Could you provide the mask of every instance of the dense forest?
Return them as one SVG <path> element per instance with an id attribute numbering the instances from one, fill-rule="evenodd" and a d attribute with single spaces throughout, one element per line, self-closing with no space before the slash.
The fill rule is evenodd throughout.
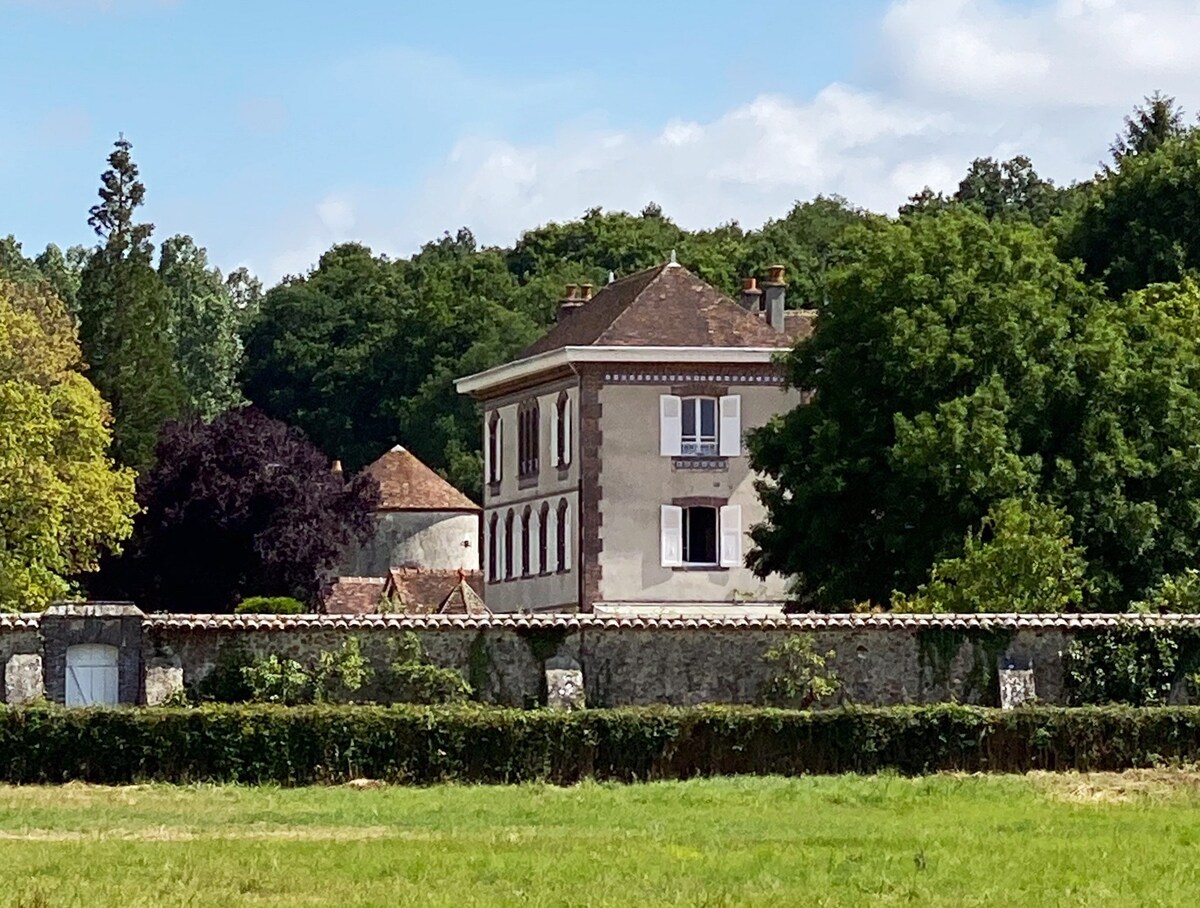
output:
<path id="1" fill-rule="evenodd" d="M 818 332 L 787 361 L 792 382 L 816 390 L 819 405 L 781 417 L 751 440 L 770 520 L 755 531 L 754 566 L 791 575 L 804 607 L 835 608 L 862 601 L 914 608 L 995 609 L 998 594 L 983 587 L 1001 571 L 1024 570 L 1029 607 L 1122 608 L 1187 585 L 1200 538 L 1200 325 L 1194 274 L 1200 269 L 1200 133 L 1172 98 L 1155 93 L 1129 115 L 1097 171 L 1066 187 L 1044 180 L 1027 157 L 974 160 L 951 195 L 920 188 L 896 213 L 875 213 L 833 196 L 797 202 L 787 215 L 749 230 L 736 223 L 686 231 L 651 201 L 639 214 L 591 209 L 575 220 L 534 227 L 508 247 L 480 246 L 467 227 L 433 240 L 409 258 L 392 258 L 351 242 L 332 247 L 309 270 L 266 289 L 244 269 L 223 276 L 192 236 L 169 236 L 155 249 L 153 227 L 137 218 L 146 193 L 128 140 L 118 139 L 88 217 L 97 245 L 26 253 L 13 235 L 0 240 L 0 386 L 14 403 L 0 417 L 0 464 L 37 464 L 65 488 L 66 465 L 87 461 L 96 512 L 79 527 L 64 489 L 48 505 L 31 486 L 0 490 L 0 541 L 0 574 L 38 579 L 0 581 L 0 609 L 63 594 L 135 525 L 123 568 L 107 567 L 108 577 L 126 576 L 138 551 L 164 551 L 144 523 L 200 506 L 184 499 L 207 481 L 162 480 L 163 442 L 181 462 L 180 438 L 216 451 L 196 460 L 199 477 L 228 435 L 202 428 L 250 406 L 273 426 L 264 436 L 309 444 L 318 455 L 289 453 L 297 463 L 341 461 L 349 475 L 398 442 L 475 497 L 482 477 L 475 403 L 454 393 L 452 379 L 504 362 L 551 324 L 564 283 L 604 281 L 663 261 L 673 249 L 681 263 L 732 295 L 744 276 L 762 276 L 773 263 L 787 267 L 790 305 L 819 309 Z M 29 389 L 67 388 L 80 399 L 79 375 L 99 393 L 78 413 L 36 407 Z M 66 346 L 54 376 L 18 356 L 21 330 Z M 270 449 L 237 454 L 261 473 L 264 500 L 287 500 Z M 230 602 L 245 591 L 317 594 L 305 582 L 270 591 L 256 587 L 253 564 L 228 583 Z M 77 439 L 80 420 L 91 428 L 85 456 L 56 438 Z M 345 493 L 367 508 L 369 489 Z M 348 526 L 362 522 L 347 504 Z"/>

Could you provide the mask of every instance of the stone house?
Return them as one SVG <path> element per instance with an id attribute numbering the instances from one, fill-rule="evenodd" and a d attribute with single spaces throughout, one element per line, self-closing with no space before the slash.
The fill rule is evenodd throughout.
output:
<path id="1" fill-rule="evenodd" d="M 403 607 L 419 614 L 435 611 L 464 584 L 477 590 L 481 582 L 480 564 L 481 508 L 398 444 L 364 469 L 380 483 L 380 502 L 374 514 L 375 532 L 364 544 L 352 544 L 345 554 L 324 608 L 329 613 L 360 614 Z"/>
<path id="2" fill-rule="evenodd" d="M 778 603 L 785 598 L 784 578 L 758 579 L 744 564 L 749 528 L 763 517 L 745 447 L 745 432 L 802 401 L 798 391 L 786 389 L 774 356 L 811 332 L 814 314 L 786 309 L 783 269 L 776 266 L 761 290 L 748 278 L 739 304 L 673 261 L 611 282 L 593 296 L 591 285 L 569 286 L 555 326 L 513 361 L 457 381 L 457 390 L 479 400 L 483 410 L 485 598 L 492 612 L 595 610 L 599 607 Z"/>

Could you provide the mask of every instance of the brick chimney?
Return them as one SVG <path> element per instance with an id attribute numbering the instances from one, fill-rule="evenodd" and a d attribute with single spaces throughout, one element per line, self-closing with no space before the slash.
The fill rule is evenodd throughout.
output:
<path id="1" fill-rule="evenodd" d="M 741 296 L 741 306 L 752 313 L 757 314 L 762 311 L 762 300 L 763 292 L 757 286 L 757 280 L 753 277 L 743 278 L 743 286 Z"/>
<path id="2" fill-rule="evenodd" d="M 784 277 L 784 265 L 773 265 L 768 268 L 768 279 L 763 282 L 764 294 L 764 314 L 768 323 L 777 331 L 781 333 L 785 330 L 786 284 Z"/>
<path id="3" fill-rule="evenodd" d="M 565 289 L 564 296 L 560 301 L 558 310 L 557 321 L 562 322 L 578 309 L 582 307 L 584 300 L 580 299 L 579 286 L 575 284 L 567 284 Z M 590 298 L 590 285 L 588 285 L 588 294 Z"/>

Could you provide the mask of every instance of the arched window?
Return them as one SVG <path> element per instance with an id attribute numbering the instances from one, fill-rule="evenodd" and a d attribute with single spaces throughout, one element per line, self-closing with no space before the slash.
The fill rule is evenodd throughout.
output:
<path id="1" fill-rule="evenodd" d="M 540 439 L 539 406 L 536 398 L 521 403 L 518 408 L 518 478 L 527 478 L 538 474 L 540 463 Z"/>
<path id="2" fill-rule="evenodd" d="M 499 523 L 498 514 L 493 513 L 490 518 L 488 529 L 488 574 L 490 582 L 497 582 L 501 577 L 498 554 L 499 541 L 498 537 Z"/>
<path id="3" fill-rule="evenodd" d="M 569 465 L 571 460 L 571 447 L 572 439 L 570 398 L 565 390 L 559 394 L 556 404 L 555 454 L 557 466 L 562 469 Z"/>
<path id="4" fill-rule="evenodd" d="M 561 573 L 570 571 L 570 529 L 569 506 L 566 499 L 561 499 L 558 506 L 556 549 L 557 571 Z"/>
<path id="5" fill-rule="evenodd" d="M 487 481 L 491 484 L 499 484 L 502 473 L 502 428 L 501 419 L 497 411 L 493 411 L 488 426 L 488 434 L 487 445 L 485 454 L 487 459 Z"/>
<path id="6" fill-rule="evenodd" d="M 506 580 L 510 580 L 514 578 L 513 563 L 514 510 L 508 509 L 505 519 L 504 542 L 504 576 Z"/>
<path id="7" fill-rule="evenodd" d="M 548 502 L 543 502 L 540 511 L 540 517 L 538 529 L 538 574 L 548 574 L 550 569 L 548 548 L 549 538 L 550 507 Z"/>
<path id="8" fill-rule="evenodd" d="M 530 557 L 531 546 L 530 542 L 531 530 L 532 508 L 527 505 L 524 509 L 522 516 L 521 537 L 521 577 L 529 577 L 532 571 L 532 565 Z"/>

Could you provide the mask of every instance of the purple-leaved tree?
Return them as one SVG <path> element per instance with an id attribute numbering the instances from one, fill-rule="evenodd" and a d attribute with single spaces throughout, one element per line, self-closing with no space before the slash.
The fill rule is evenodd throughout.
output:
<path id="1" fill-rule="evenodd" d="M 137 502 L 143 507 L 125 556 L 110 566 L 105 592 L 120 591 L 147 609 L 181 612 L 229 612 L 247 595 L 293 596 L 317 608 L 329 586 L 328 574 L 350 539 L 365 540 L 372 530 L 372 511 L 379 499 L 378 482 L 364 474 L 348 481 L 331 471 L 329 461 L 300 430 L 270 418 L 252 406 L 231 410 L 206 423 L 196 418 L 168 423 L 159 434 L 155 466 L 138 480 Z"/>

